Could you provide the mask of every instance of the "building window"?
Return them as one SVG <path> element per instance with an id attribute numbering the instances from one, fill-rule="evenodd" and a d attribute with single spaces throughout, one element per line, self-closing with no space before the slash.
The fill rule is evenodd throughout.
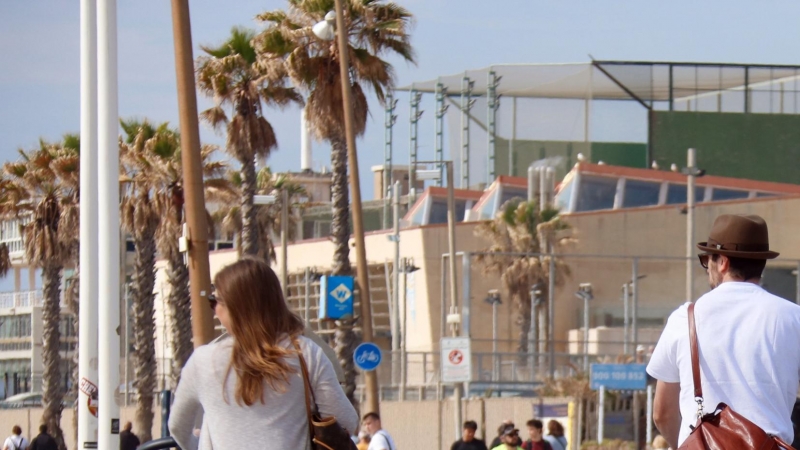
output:
<path id="1" fill-rule="evenodd" d="M 659 203 L 659 199 L 661 184 L 657 183 L 628 179 L 625 184 L 623 207 L 627 208 L 656 205 Z"/>
<path id="2" fill-rule="evenodd" d="M 756 195 L 757 198 L 761 198 L 772 197 L 776 196 L 778 194 L 773 193 L 763 192 L 757 192 Z"/>
<path id="3" fill-rule="evenodd" d="M 589 211 L 607 209 L 613 209 L 618 180 L 616 178 L 600 177 L 582 175 L 580 180 L 576 211 Z"/>
<path id="4" fill-rule="evenodd" d="M 510 200 L 517 198 L 523 200 L 527 199 L 527 191 L 523 189 L 507 186 L 502 186 L 502 190 L 500 199 L 501 199 L 499 207 L 501 206 Z"/>
<path id="5" fill-rule="evenodd" d="M 447 200 L 434 199 L 430 211 L 428 224 L 436 224 L 447 223 Z M 466 200 L 461 200 L 455 199 L 455 218 L 456 222 L 460 222 L 464 220 L 466 205 Z"/>
<path id="6" fill-rule="evenodd" d="M 686 185 L 678 184 L 669 184 L 667 194 L 666 204 L 680 204 L 687 203 L 687 189 Z M 703 202 L 705 191 L 705 187 L 699 186 L 695 186 L 695 202 Z"/>
<path id="7" fill-rule="evenodd" d="M 0 339 L 5 338 L 31 338 L 31 314 L 20 314 L 22 315 L 6 316 L 0 320 Z"/>
<path id="8" fill-rule="evenodd" d="M 715 201 L 741 199 L 747 198 L 749 195 L 748 191 L 733 190 L 727 189 L 714 188 L 712 192 L 712 200 Z"/>
<path id="9" fill-rule="evenodd" d="M 574 185 L 574 181 L 570 181 L 561 187 L 561 188 L 555 198 L 555 203 L 559 210 L 563 212 L 569 212 L 571 197 Z"/>

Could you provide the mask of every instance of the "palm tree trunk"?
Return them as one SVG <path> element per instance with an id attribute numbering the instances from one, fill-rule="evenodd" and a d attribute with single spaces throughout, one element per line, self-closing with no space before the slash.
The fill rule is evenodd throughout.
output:
<path id="1" fill-rule="evenodd" d="M 519 326 L 518 343 L 517 349 L 519 354 L 519 361 L 522 365 L 527 364 L 527 358 L 529 343 L 529 335 L 531 324 L 531 300 L 529 295 L 525 295 L 525 291 L 523 287 L 521 296 L 519 293 L 515 295 L 517 302 L 518 313 L 517 322 Z"/>
<path id="2" fill-rule="evenodd" d="M 258 228 L 256 224 L 256 213 L 253 200 L 256 191 L 257 179 L 255 168 L 255 164 L 253 160 L 240 161 L 242 165 L 241 175 L 242 179 L 242 189 L 240 202 L 241 206 L 242 222 L 242 248 L 241 253 L 244 255 L 257 255 L 258 251 Z"/>
<path id="3" fill-rule="evenodd" d="M 191 302 L 189 288 L 189 274 L 188 269 L 183 260 L 183 256 L 179 251 L 177 244 L 177 239 L 173 239 L 174 244 L 167 252 L 168 256 L 167 275 L 170 286 L 170 292 L 167 300 L 172 318 L 171 336 L 172 352 L 172 365 L 171 369 L 172 387 L 176 388 L 180 379 L 181 371 L 193 350 L 192 342 L 191 317 Z"/>
<path id="4" fill-rule="evenodd" d="M 331 236 L 334 246 L 334 253 L 332 275 L 352 275 L 352 268 L 349 258 L 350 219 L 346 141 L 341 138 L 331 140 L 332 180 L 331 192 L 332 198 L 332 215 Z M 357 401 L 354 396 L 357 374 L 353 361 L 353 353 L 360 340 L 353 330 L 353 324 L 346 321 L 337 321 L 337 329 L 334 335 L 335 349 L 338 360 L 342 367 L 345 376 L 344 391 L 354 407 L 357 407 Z"/>
<path id="5" fill-rule="evenodd" d="M 331 236 L 334 246 L 334 253 L 332 275 L 350 275 L 352 270 L 349 258 L 350 218 L 347 157 L 346 141 L 342 139 L 335 139 L 331 141 L 332 184 L 331 188 L 332 202 L 332 213 Z"/>
<path id="6" fill-rule="evenodd" d="M 61 266 L 45 265 L 43 269 L 43 295 L 42 318 L 43 323 L 42 356 L 44 368 L 42 378 L 42 398 L 43 408 L 42 423 L 46 424 L 51 435 L 56 441 L 60 450 L 66 449 L 60 424 L 64 391 L 60 371 L 60 310 Z"/>
<path id="7" fill-rule="evenodd" d="M 137 392 L 137 396 L 135 416 L 135 429 L 140 431 L 139 437 L 142 442 L 150 441 L 153 421 L 153 398 L 156 387 L 156 374 L 157 368 L 154 343 L 155 337 L 154 307 L 155 263 L 156 250 L 155 235 L 155 226 L 139 229 L 135 236 L 135 262 L 132 282 L 134 347 L 133 357 L 134 369 L 134 386 Z"/>

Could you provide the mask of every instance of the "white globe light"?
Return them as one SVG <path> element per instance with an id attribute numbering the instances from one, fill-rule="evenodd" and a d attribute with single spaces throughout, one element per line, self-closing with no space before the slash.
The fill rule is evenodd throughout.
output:
<path id="1" fill-rule="evenodd" d="M 329 11 L 325 16 L 324 20 L 319 22 L 312 27 L 312 31 L 319 39 L 329 41 L 335 39 L 335 21 L 336 17 L 334 11 Z"/>

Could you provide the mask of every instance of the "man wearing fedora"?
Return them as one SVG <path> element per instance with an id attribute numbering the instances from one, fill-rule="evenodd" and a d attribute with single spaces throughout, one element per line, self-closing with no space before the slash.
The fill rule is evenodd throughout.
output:
<path id="1" fill-rule="evenodd" d="M 720 215 L 714 222 L 707 241 L 697 244 L 701 266 L 707 270 L 711 291 L 695 300 L 695 315 L 705 412 L 722 402 L 769 433 L 791 442 L 793 437 L 793 427 L 790 418 L 800 382 L 800 306 L 769 293 L 760 287 L 759 283 L 767 260 L 779 256 L 769 246 L 767 223 L 760 217 L 753 215 Z M 696 422 L 698 405 L 694 399 L 688 320 L 688 302 L 671 314 L 647 367 L 647 372 L 657 380 L 654 402 L 654 421 L 672 448 L 677 448 L 687 438 Z"/>

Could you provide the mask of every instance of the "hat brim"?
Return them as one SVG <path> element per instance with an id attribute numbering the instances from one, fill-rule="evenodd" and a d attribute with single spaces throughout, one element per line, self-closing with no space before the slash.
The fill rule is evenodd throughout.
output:
<path id="1" fill-rule="evenodd" d="M 771 251 L 761 252 L 748 252 L 719 249 L 707 245 L 707 242 L 701 242 L 697 244 L 697 248 L 705 252 L 712 254 L 718 254 L 735 258 L 752 259 L 773 259 L 779 256 L 778 252 Z"/>

